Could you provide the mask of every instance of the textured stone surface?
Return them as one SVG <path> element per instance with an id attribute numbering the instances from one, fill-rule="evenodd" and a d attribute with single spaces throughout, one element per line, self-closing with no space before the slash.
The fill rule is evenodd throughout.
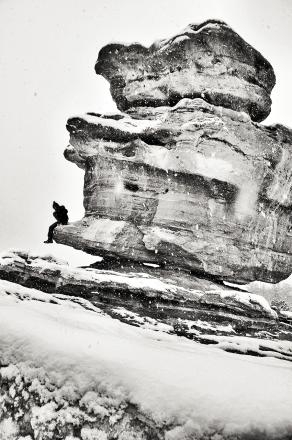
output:
<path id="1" fill-rule="evenodd" d="M 70 132 L 70 146 L 65 152 L 65 157 L 85 169 L 84 196 L 85 218 L 80 221 L 56 229 L 55 240 L 98 255 L 110 255 L 134 260 L 166 264 L 175 268 L 181 267 L 209 274 L 217 278 L 239 282 L 258 280 L 276 282 L 289 276 L 292 269 L 292 238 L 290 234 L 292 142 L 292 132 L 283 126 L 266 127 L 253 123 L 246 114 L 211 105 L 200 99 L 183 99 L 174 107 L 142 107 L 129 110 L 129 114 L 109 117 L 91 114 L 73 118 L 68 121 L 67 127 Z"/>
<path id="2" fill-rule="evenodd" d="M 75 269 L 50 259 L 46 259 L 22 252 L 4 254 L 0 260 L 0 278 L 30 288 L 35 288 L 53 294 L 52 298 L 69 296 L 71 300 L 78 303 L 78 297 L 89 301 L 95 306 L 112 316 L 128 323 L 141 326 L 145 325 L 172 333 L 182 334 L 204 343 L 217 343 L 212 339 L 206 340 L 206 335 L 253 335 L 259 338 L 265 338 L 269 333 L 269 338 L 292 339 L 292 319 L 272 309 L 262 297 L 204 279 L 196 277 L 184 272 L 177 272 L 134 264 L 130 266 L 112 265 L 112 270 L 101 269 L 98 262 L 94 267 Z M 292 307 L 291 298 L 288 304 Z"/>
<path id="3" fill-rule="evenodd" d="M 177 35 L 169 39 L 158 41 L 148 48 L 136 43 L 128 45 L 118 44 L 110 44 L 101 49 L 95 68 L 97 73 L 102 75 L 110 82 L 112 95 L 120 110 L 125 110 L 132 106 L 149 106 L 172 105 L 185 97 L 193 98 L 200 97 L 204 98 L 207 102 L 248 113 L 254 121 L 263 121 L 269 113 L 271 104 L 270 93 L 275 83 L 275 77 L 272 67 L 263 56 L 246 42 L 224 22 L 210 20 L 198 25 L 193 24 Z"/>

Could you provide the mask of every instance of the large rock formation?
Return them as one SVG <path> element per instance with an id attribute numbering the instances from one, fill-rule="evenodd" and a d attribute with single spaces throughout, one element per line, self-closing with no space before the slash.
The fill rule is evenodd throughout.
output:
<path id="1" fill-rule="evenodd" d="M 147 50 L 138 45 L 126 46 L 106 46 L 100 52 L 95 70 L 110 79 L 112 94 L 121 108 L 127 108 L 127 114 L 105 115 L 90 113 L 69 119 L 67 126 L 70 133 L 70 146 L 65 152 L 65 157 L 85 170 L 84 196 L 85 216 L 83 220 L 58 229 L 55 236 L 58 242 L 71 245 L 91 253 L 141 261 L 161 263 L 211 275 L 219 279 L 241 282 L 257 280 L 276 282 L 288 276 L 292 269 L 292 239 L 290 234 L 292 139 L 292 131 L 282 126 L 265 127 L 252 122 L 254 102 L 267 109 L 265 96 L 274 84 L 273 70 L 265 59 L 222 22 L 207 22 L 200 26 L 192 26 L 182 34 L 167 41 L 156 43 Z M 194 88 L 204 83 L 214 92 L 205 95 L 193 89 L 189 94 L 184 87 Z M 173 87 L 181 88 L 180 93 L 175 92 L 176 100 L 170 99 Z M 162 89 L 168 91 L 163 99 L 154 98 Z M 148 79 L 155 67 L 155 79 Z M 156 106 L 176 102 L 176 106 Z M 240 100 L 235 91 L 246 96 Z M 167 80 L 170 88 L 162 86 Z M 205 68 L 198 68 L 199 61 Z"/>
<path id="2" fill-rule="evenodd" d="M 65 152 L 65 157 L 85 170 L 84 197 L 85 216 L 83 220 L 58 229 L 55 235 L 56 241 L 99 255 L 163 264 L 209 274 L 219 279 L 241 282 L 257 280 L 276 282 L 288 276 L 292 269 L 292 238 L 290 234 L 292 139 L 292 132 L 283 126 L 261 127 L 249 118 L 260 119 L 253 114 L 254 102 L 267 109 L 265 96 L 274 84 L 274 73 L 269 63 L 226 25 L 220 22 L 207 22 L 199 26 L 191 26 L 183 33 L 167 41 L 156 43 L 147 50 L 138 45 L 124 46 L 107 45 L 100 52 L 95 70 L 110 79 L 112 93 L 120 108 L 127 109 L 127 114 L 105 115 L 90 113 L 69 119 L 67 126 L 70 133 L 70 145 Z M 200 93 L 194 88 L 206 83 L 213 93 Z M 168 96 L 156 99 L 162 88 Z M 155 79 L 149 74 L 155 67 Z M 172 91 L 175 87 L 180 88 L 180 93 Z M 237 92 L 246 97 L 239 100 Z M 198 68 L 199 59 L 204 68 Z M 169 88 L 161 85 L 168 81 Z M 176 99 L 169 98 L 174 93 Z"/>

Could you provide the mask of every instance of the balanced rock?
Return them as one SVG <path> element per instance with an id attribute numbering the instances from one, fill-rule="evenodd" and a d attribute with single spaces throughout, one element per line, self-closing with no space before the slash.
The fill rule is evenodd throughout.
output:
<path id="1" fill-rule="evenodd" d="M 209 21 L 198 26 L 192 25 L 179 36 L 155 44 L 148 49 L 136 44 L 128 46 L 118 45 L 107 46 L 100 51 L 96 71 L 110 79 L 112 95 L 121 109 L 128 109 L 122 114 L 103 115 L 92 113 L 68 119 L 67 128 L 70 133 L 70 145 L 65 152 L 65 157 L 85 170 L 84 191 L 85 216 L 82 220 L 56 229 L 55 236 L 56 241 L 105 257 L 167 265 L 168 269 L 184 269 L 211 275 L 217 279 L 239 282 L 259 280 L 277 282 L 289 276 L 292 268 L 291 204 L 292 131 L 280 125 L 269 127 L 256 124 L 252 119 L 260 120 L 269 113 L 270 101 L 269 94 L 275 82 L 273 69 L 265 59 L 223 22 Z"/>
<path id="2" fill-rule="evenodd" d="M 183 98 L 195 98 L 200 97 L 209 103 L 248 113 L 254 121 L 263 121 L 269 114 L 271 105 L 270 94 L 275 82 L 275 77 L 272 67 L 262 55 L 245 41 L 224 22 L 213 20 L 209 20 L 199 25 L 192 24 L 179 34 L 169 39 L 156 42 L 148 48 L 136 43 L 131 45 L 117 44 L 109 44 L 101 49 L 95 68 L 97 74 L 101 74 L 110 82 L 112 95 L 119 109 L 123 111 L 133 106 L 150 106 L 173 105 Z"/>

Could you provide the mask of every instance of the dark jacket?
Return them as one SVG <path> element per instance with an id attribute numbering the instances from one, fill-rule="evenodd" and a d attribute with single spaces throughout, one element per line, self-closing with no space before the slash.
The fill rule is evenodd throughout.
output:
<path id="1" fill-rule="evenodd" d="M 53 214 L 58 223 L 65 224 L 67 224 L 69 219 L 68 216 L 68 210 L 62 205 L 61 207 L 58 203 L 54 202 L 54 206 L 53 204 L 55 210 Z"/>

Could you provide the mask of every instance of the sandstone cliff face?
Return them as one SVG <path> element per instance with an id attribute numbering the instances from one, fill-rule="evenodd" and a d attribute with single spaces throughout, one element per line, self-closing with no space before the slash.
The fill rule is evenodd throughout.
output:
<path id="1" fill-rule="evenodd" d="M 189 29 L 182 34 L 167 41 L 160 42 L 143 51 L 141 46 L 107 46 L 101 50 L 96 69 L 110 80 L 112 93 L 120 108 L 127 109 L 127 113 L 115 115 L 102 115 L 91 113 L 69 119 L 67 127 L 70 133 L 70 145 L 65 152 L 65 157 L 85 170 L 84 193 L 85 216 L 83 220 L 57 229 L 55 236 L 57 242 L 68 244 L 95 254 L 156 263 L 200 272 L 221 279 L 239 282 L 258 280 L 276 282 L 290 275 L 292 267 L 292 239 L 290 235 L 292 139 L 292 131 L 282 126 L 265 127 L 253 122 L 250 117 L 258 119 L 249 108 L 253 108 L 253 101 L 266 108 L 266 99 L 250 91 L 245 82 L 256 78 L 265 95 L 274 85 L 273 69 L 263 57 L 246 43 L 225 24 L 209 22 Z M 162 82 L 167 80 L 170 88 L 175 85 L 192 87 L 192 94 L 184 90 L 176 94 L 178 103 L 174 106 L 164 105 L 174 102 L 169 97 L 154 99 L 149 91 L 149 71 L 156 67 L 156 78 L 150 87 L 158 94 Z M 217 93 L 214 101 L 196 92 L 193 84 L 207 83 L 212 80 L 211 90 L 216 90 L 215 84 L 231 98 L 230 102 Z M 173 66 L 174 60 L 181 55 L 189 64 L 175 71 L 175 78 L 165 75 L 164 68 Z M 235 89 L 245 93 L 245 105 L 225 84 L 234 84 L 228 75 L 235 76 L 241 85 L 236 84 Z M 212 50 L 207 71 L 198 69 L 197 59 L 205 60 L 211 46 Z M 197 72 L 193 83 L 185 79 L 185 69 Z M 217 64 L 227 65 L 235 67 L 220 73 Z M 214 56 L 220 52 L 221 61 L 214 65 Z M 116 73 L 124 78 L 117 86 Z M 148 67 L 147 72 L 140 67 L 142 62 Z M 190 95 L 204 98 L 183 98 Z M 240 68 L 236 65 L 241 54 Z"/>

